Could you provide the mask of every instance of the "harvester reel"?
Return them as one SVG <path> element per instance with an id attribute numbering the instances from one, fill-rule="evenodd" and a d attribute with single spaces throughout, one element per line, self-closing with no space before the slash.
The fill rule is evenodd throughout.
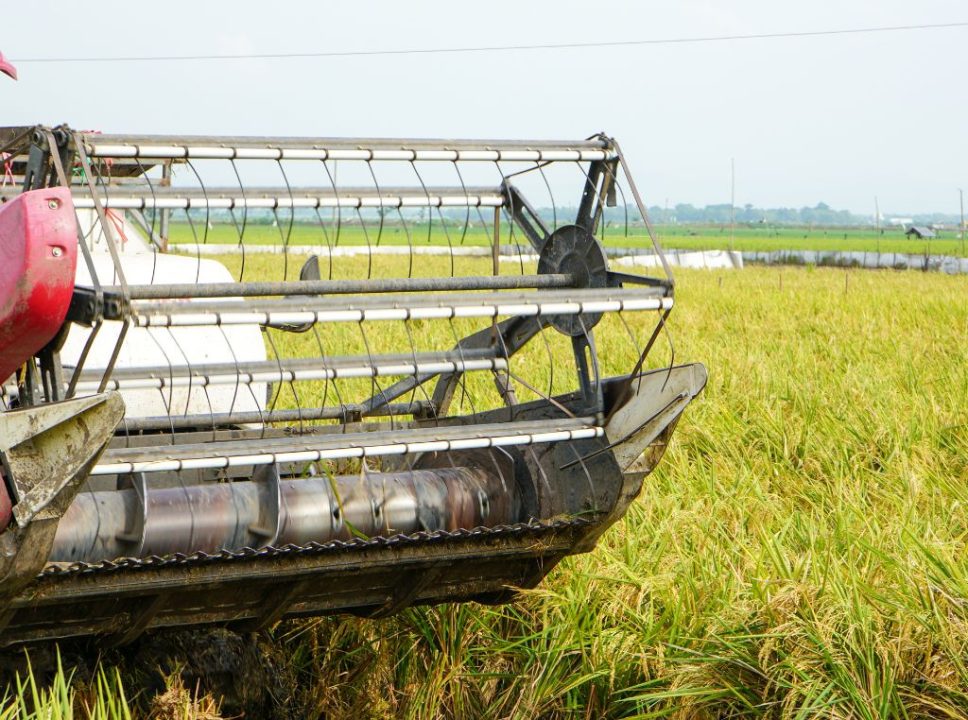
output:
<path id="1" fill-rule="evenodd" d="M 380 617 L 414 604 L 511 601 L 515 588 L 534 587 L 564 556 L 593 549 L 598 537 L 623 515 L 663 452 L 684 409 L 706 384 L 701 364 L 640 371 L 674 300 L 667 265 L 652 276 L 610 271 L 605 246 L 645 223 L 645 210 L 617 143 L 603 135 L 577 141 L 505 141 L 112 135 L 38 126 L 0 129 L 0 482 L 0 646 L 93 635 L 122 645 L 153 629 L 209 625 L 256 631 L 283 618 L 347 612 Z M 627 375 L 604 377 L 594 335 L 627 342 Z M 558 223 L 563 207 L 578 207 L 574 218 Z"/>

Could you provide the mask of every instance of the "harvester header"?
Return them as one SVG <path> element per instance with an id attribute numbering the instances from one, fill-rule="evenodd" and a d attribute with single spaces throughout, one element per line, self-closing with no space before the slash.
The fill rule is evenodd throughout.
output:
<path id="1" fill-rule="evenodd" d="M 0 645 L 94 635 L 122 644 L 154 628 L 214 624 L 252 630 L 288 618 L 346 611 L 379 617 L 416 603 L 509 601 L 517 588 L 533 587 L 567 554 L 590 551 L 604 530 L 620 518 L 663 453 L 682 411 L 706 384 L 702 365 L 649 365 L 674 304 L 674 285 L 619 144 L 603 134 L 575 142 L 118 135 L 39 126 L 0 129 L 0 474 Z M 609 250 L 645 240 L 657 258 L 654 276 L 610 269 Z"/>

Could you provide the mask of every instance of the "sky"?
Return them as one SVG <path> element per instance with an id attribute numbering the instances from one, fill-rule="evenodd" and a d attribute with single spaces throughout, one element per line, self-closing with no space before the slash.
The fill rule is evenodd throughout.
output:
<path id="1" fill-rule="evenodd" d="M 833 36 L 609 47 L 350 57 L 155 62 L 31 63 L 30 58 L 322 52 L 642 40 L 808 31 L 968 21 L 965 0 L 819 0 L 797 3 L 768 0 L 587 1 L 556 0 L 475 2 L 357 0 L 353 2 L 174 0 L 158 3 L 95 0 L 82 6 L 50 0 L 0 0 L 0 51 L 19 68 L 19 83 L 0 75 L 0 125 L 59 124 L 111 132 L 343 136 L 579 138 L 602 130 L 619 139 L 648 205 L 729 203 L 731 162 L 735 163 L 735 203 L 763 207 L 828 205 L 872 215 L 876 195 L 882 212 L 958 212 L 958 187 L 968 188 L 968 27 Z"/>

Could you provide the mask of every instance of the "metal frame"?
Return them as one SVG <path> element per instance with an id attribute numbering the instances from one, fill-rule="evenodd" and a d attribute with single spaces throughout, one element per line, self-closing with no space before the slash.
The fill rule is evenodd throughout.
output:
<path id="1" fill-rule="evenodd" d="M 105 285 L 81 237 L 93 287 L 77 288 L 69 319 L 93 328 L 70 378 L 60 367 L 54 343 L 42 353 L 28 385 L 4 394 L 37 402 L 104 389 L 166 391 L 175 387 L 204 391 L 222 385 L 326 383 L 319 407 L 298 401 L 293 409 L 236 410 L 124 418 L 108 448 L 78 473 L 88 510 L 109 498 L 127 507 L 104 531 L 135 554 L 148 553 L 148 536 L 167 527 L 152 508 L 167 496 L 246 504 L 247 511 L 206 554 L 50 565 L 39 582 L 22 570 L 11 570 L 18 582 L 0 586 L 3 608 L 0 643 L 112 631 L 112 642 L 128 642 L 146 629 L 192 622 L 228 622 L 251 629 L 281 618 L 349 609 L 377 617 L 414 603 L 458 599 L 507 600 L 507 585 L 531 587 L 566 554 L 590 549 L 601 532 L 624 512 L 665 446 L 680 414 L 706 381 L 697 365 L 642 372 L 673 305 L 674 282 L 619 144 L 603 134 L 575 142 L 110 135 L 40 127 L 0 131 L 24 188 L 70 185 L 77 207 L 95 210 L 118 281 Z M 315 211 L 329 248 L 348 218 L 378 222 L 377 244 L 391 210 L 406 234 L 411 265 L 405 278 L 321 279 L 318 260 L 305 265 L 298 281 L 128 283 L 109 210 L 155 211 L 140 221 L 160 249 L 168 240 L 172 211 L 207 220 L 213 211 L 228 210 L 242 245 L 249 211 L 270 210 L 278 221 L 284 251 L 297 210 Z M 452 510 L 431 489 L 452 480 L 484 527 L 412 525 L 405 534 L 349 539 L 276 547 L 290 512 L 302 511 L 285 493 L 307 481 L 323 493 L 333 481 L 338 512 L 355 487 L 366 487 L 354 506 L 370 513 L 368 532 L 383 532 L 381 504 L 386 498 L 373 466 L 414 487 L 415 509 Z M 271 344 L 278 330 L 316 333 L 320 357 L 275 359 L 257 363 L 197 363 L 168 361 L 147 368 L 115 368 L 129 328 L 169 328 L 262 325 Z M 442 209 L 463 207 L 465 234 L 474 210 L 490 240 L 493 275 L 448 276 L 414 278 L 411 218 L 420 207 L 437 214 L 453 249 Z M 666 276 L 659 278 L 611 271 L 596 236 L 604 231 L 607 212 L 627 190 L 640 213 Z M 593 330 L 603 313 L 656 312 L 657 323 L 629 376 L 602 377 Z M 581 194 L 573 225 L 549 227 L 514 180 L 524 173 L 542 174 L 552 163 L 565 163 L 581 173 Z M 567 336 L 575 359 L 575 392 L 554 396 L 516 373 L 522 349 L 551 328 Z M 206 186 L 193 164 L 196 160 L 277 162 L 284 182 L 277 188 L 237 187 Z M 365 355 L 328 356 L 318 335 L 329 323 L 358 324 Z M 456 401 L 469 372 L 490 373 L 502 405 L 480 411 Z M 502 229 L 539 256 L 538 272 L 501 275 Z M 450 322 L 455 342 L 449 349 L 420 350 L 411 332 L 423 319 Z M 402 322 L 411 351 L 380 354 L 371 344 L 371 322 Z M 122 327 L 105 368 L 85 368 L 97 333 L 114 321 Z M 291 186 L 283 161 L 318 163 L 330 185 Z M 364 162 L 372 174 L 373 187 L 342 187 L 335 178 L 335 162 Z M 461 187 L 425 184 L 418 163 L 453 163 Z M 410 187 L 379 183 L 373 163 L 409 164 L 416 182 Z M 497 186 L 466 186 L 459 162 L 495 168 L 501 177 Z M 362 400 L 329 399 L 329 382 L 363 377 Z M 504 515 L 490 515 L 477 488 L 510 503 Z M 179 165 L 195 174 L 197 186 L 180 187 L 171 180 Z M 353 480 L 328 477 L 350 467 Z M 452 321 L 478 319 L 470 331 Z M 234 547 L 241 543 L 269 546 L 256 550 Z M 51 534 L 53 548 L 71 545 Z M 522 403 L 522 389 L 539 399 Z M 84 519 L 63 526 L 85 530 Z"/>

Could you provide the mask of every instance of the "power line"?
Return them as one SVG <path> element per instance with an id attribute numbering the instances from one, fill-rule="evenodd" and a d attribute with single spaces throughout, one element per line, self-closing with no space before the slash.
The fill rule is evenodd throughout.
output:
<path id="1" fill-rule="evenodd" d="M 441 48 L 340 51 L 296 53 L 261 53 L 174 55 L 95 57 L 40 57 L 17 59 L 18 64 L 32 63 L 127 62 L 209 61 L 230 60 L 324 58 L 384 56 L 550 50 L 708 43 L 787 38 L 810 38 L 814 37 L 959 28 L 968 27 L 968 21 L 959 22 L 788 32 L 651 39 L 616 41 L 573 42 L 561 43 Z"/>

